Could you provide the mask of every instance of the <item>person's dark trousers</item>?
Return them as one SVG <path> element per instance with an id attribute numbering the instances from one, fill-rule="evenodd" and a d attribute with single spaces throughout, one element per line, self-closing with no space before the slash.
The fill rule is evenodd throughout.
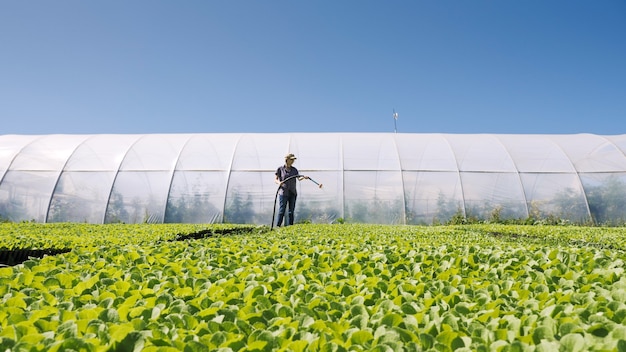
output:
<path id="1" fill-rule="evenodd" d="M 295 206 L 297 195 L 289 192 L 285 192 L 284 194 L 279 195 L 279 211 L 276 226 L 280 226 L 282 225 L 286 210 L 288 210 L 286 221 L 288 223 L 285 225 L 293 225 L 294 219 Z"/>

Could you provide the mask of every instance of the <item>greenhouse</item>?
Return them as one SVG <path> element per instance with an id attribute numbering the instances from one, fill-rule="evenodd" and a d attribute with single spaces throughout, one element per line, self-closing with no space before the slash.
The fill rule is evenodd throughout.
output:
<path id="1" fill-rule="evenodd" d="M 7 221 L 113 223 L 219 223 L 271 224 L 277 188 L 273 175 L 287 153 L 294 153 L 298 159 L 294 165 L 303 174 L 322 184 L 322 188 L 306 180 L 299 181 L 295 221 L 319 223 L 344 222 L 394 224 L 429 224 L 445 222 L 456 216 L 492 219 L 557 218 L 576 223 L 623 224 L 626 218 L 626 135 L 605 136 L 589 134 L 547 135 L 356 133 L 301 133 L 193 134 L 0 135 L 0 218 Z"/>

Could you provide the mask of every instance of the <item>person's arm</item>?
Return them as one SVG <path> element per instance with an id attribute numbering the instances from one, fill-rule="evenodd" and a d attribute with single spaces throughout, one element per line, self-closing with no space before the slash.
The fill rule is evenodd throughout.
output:
<path id="1" fill-rule="evenodd" d="M 309 179 L 309 177 L 304 175 L 303 175 L 299 177 L 298 178 L 299 182 L 300 181 L 304 179 Z M 299 172 L 298 173 L 299 175 Z"/>
<path id="2" fill-rule="evenodd" d="M 281 173 L 280 167 L 276 170 L 275 177 L 275 183 L 279 185 L 282 183 L 279 176 Z"/>

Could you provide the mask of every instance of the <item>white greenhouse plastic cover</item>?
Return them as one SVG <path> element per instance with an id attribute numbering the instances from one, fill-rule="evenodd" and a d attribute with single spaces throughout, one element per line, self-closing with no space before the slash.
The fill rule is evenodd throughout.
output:
<path id="1" fill-rule="evenodd" d="M 455 216 L 514 219 L 555 217 L 575 222 L 622 223 L 626 220 L 626 135 L 606 136 L 588 134 L 553 135 L 344 133 L 278 133 L 270 134 L 35 135 L 0 135 L 0 218 L 15 221 L 108 223 L 114 222 L 137 223 L 143 222 L 210 223 L 221 222 L 267 224 L 272 222 L 276 192 L 274 174 L 288 152 L 298 156 L 295 167 L 324 186 L 320 189 L 313 182 L 299 181 L 296 220 L 326 223 L 342 219 L 349 222 L 407 224 L 428 224 L 448 221 Z"/>

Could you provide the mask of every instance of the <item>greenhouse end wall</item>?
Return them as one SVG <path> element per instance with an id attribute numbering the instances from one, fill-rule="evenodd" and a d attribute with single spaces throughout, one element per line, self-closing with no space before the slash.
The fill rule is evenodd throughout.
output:
<path id="1" fill-rule="evenodd" d="M 296 222 L 328 223 L 337 221 L 390 224 L 428 224 L 445 222 L 458 215 L 483 219 L 516 219 L 553 217 L 577 223 L 622 224 L 626 221 L 626 135 L 605 136 L 588 134 L 553 135 L 341 133 L 207 134 L 86 135 L 0 135 L 0 219 L 12 221 L 113 223 L 167 222 L 172 223 L 232 223 L 271 224 L 275 204 L 276 188 L 274 173 L 288 151 L 297 155 L 296 167 L 304 174 L 323 184 L 323 189 L 305 180 L 298 183 Z"/>

